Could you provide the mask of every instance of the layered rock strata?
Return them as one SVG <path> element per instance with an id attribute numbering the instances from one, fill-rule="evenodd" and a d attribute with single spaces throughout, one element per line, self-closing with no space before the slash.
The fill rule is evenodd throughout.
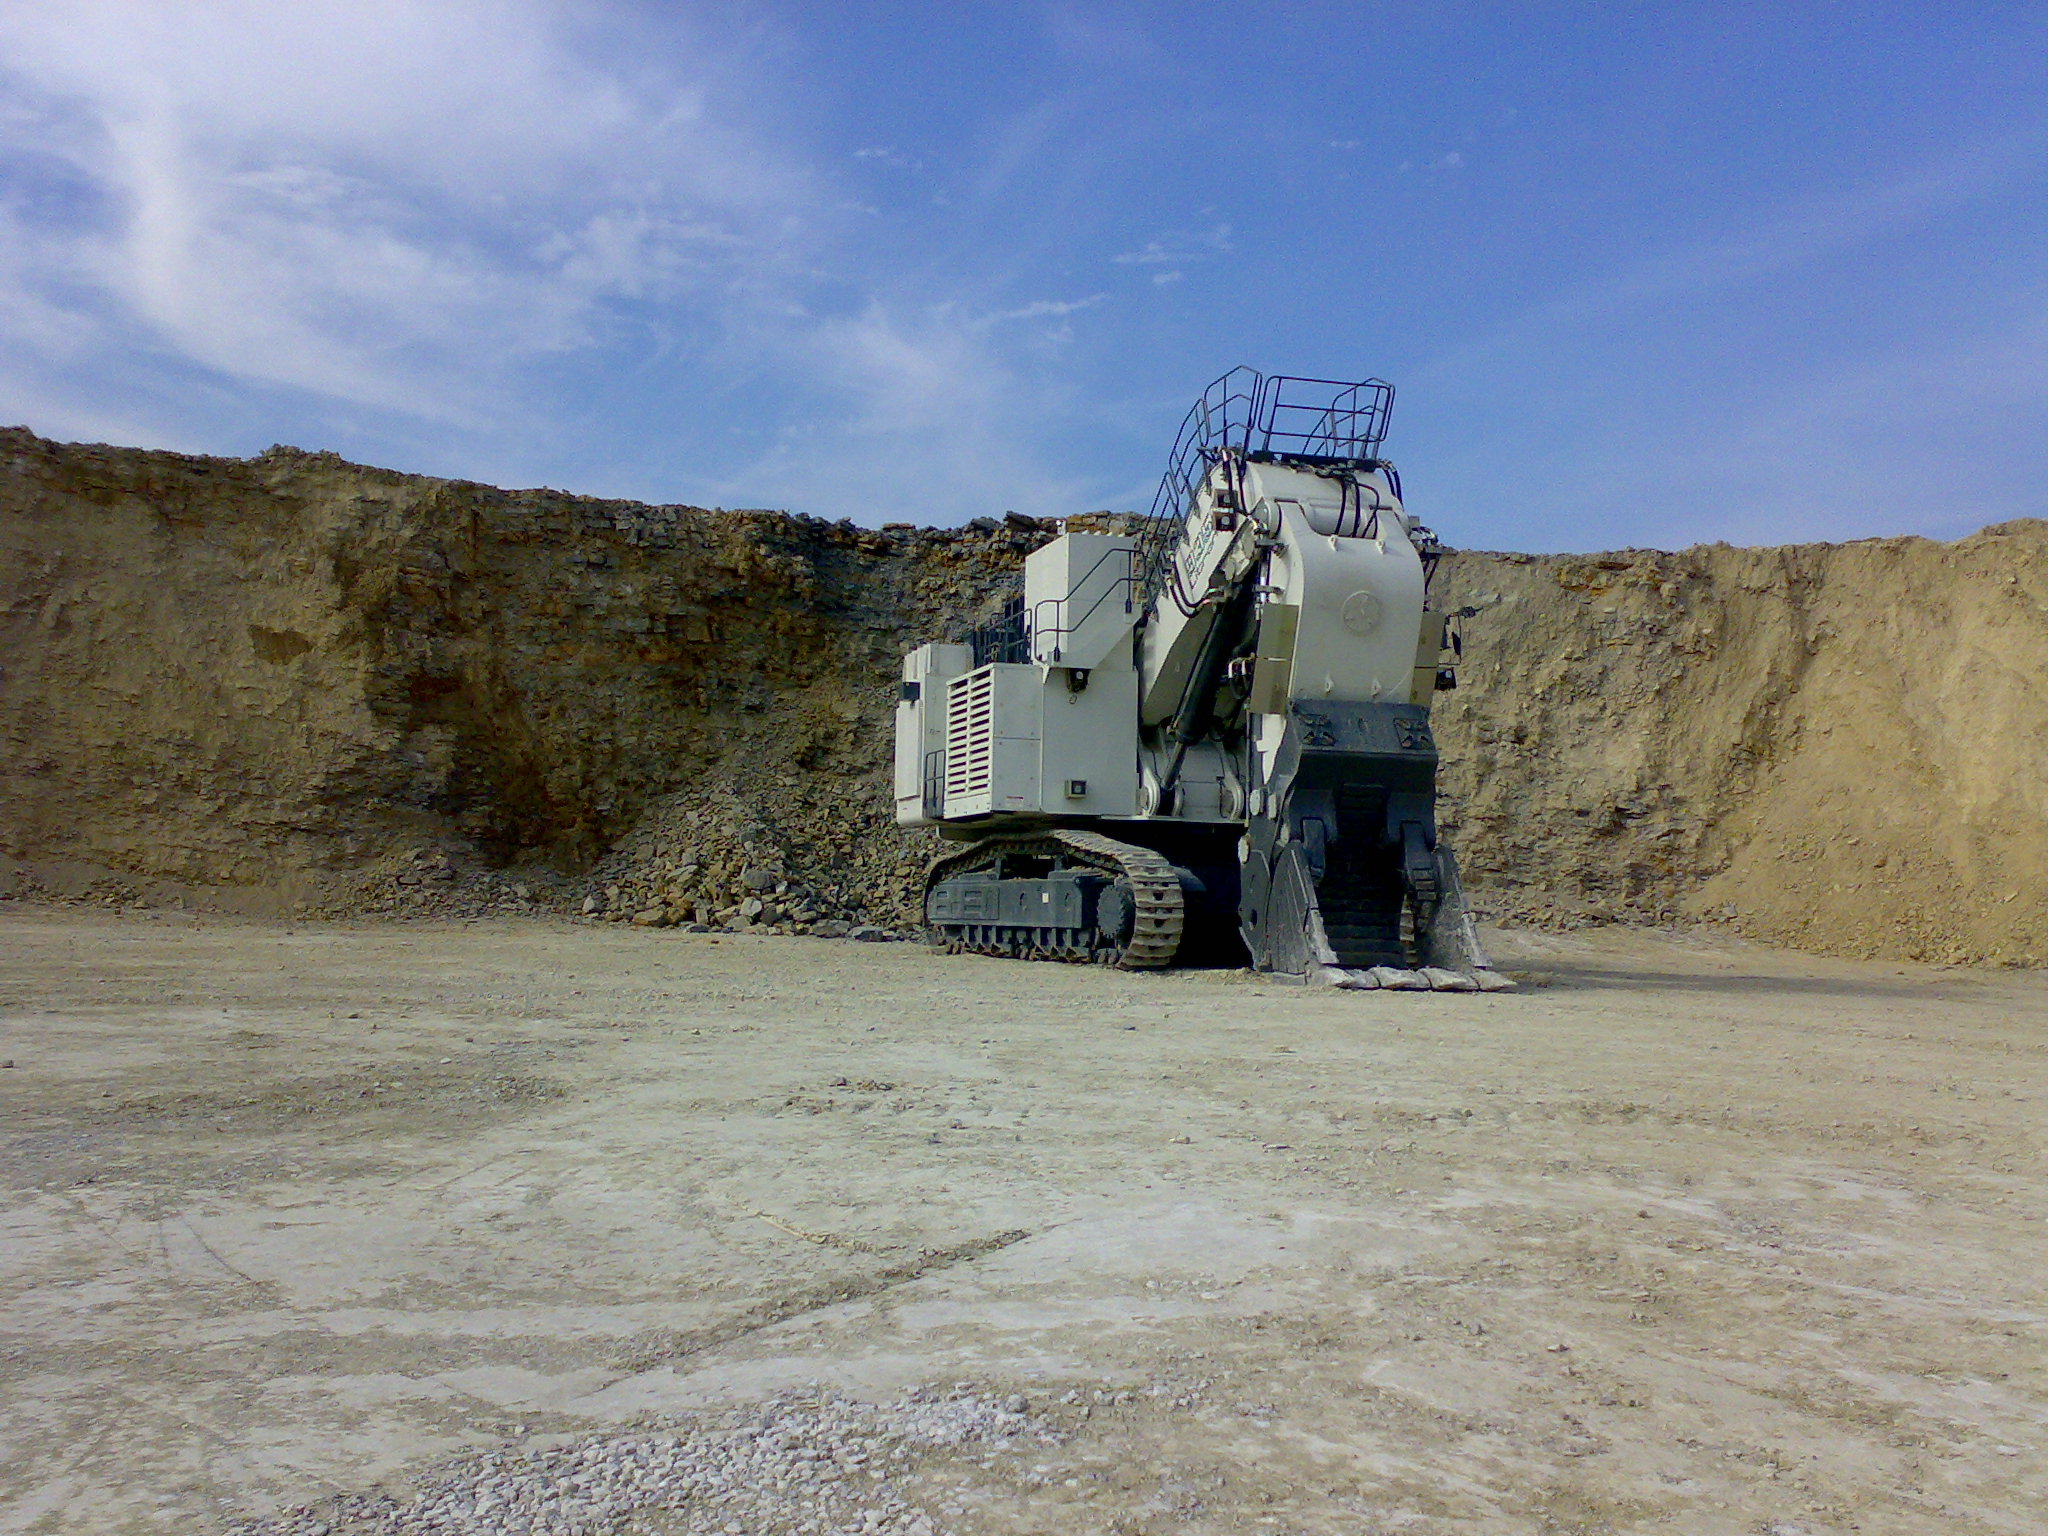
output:
<path id="1" fill-rule="evenodd" d="M 622 502 L 405 475 L 281 447 L 247 461 L 46 442 L 16 428 L 0 442 L 0 890 L 339 912 L 557 909 L 652 923 L 909 926 L 912 888 L 930 845 L 889 825 L 886 774 L 896 662 L 908 645 L 958 630 L 985 609 L 1048 530 L 1020 518 L 938 530 Z M 2048 736 L 2048 525 L 2030 520 L 1961 539 L 1545 557 L 1464 552 L 1445 562 L 1440 592 L 1467 615 L 1462 687 L 1438 700 L 1451 826 L 1483 906 L 1532 922 L 1718 920 L 1763 939 L 1844 953 L 2037 964 L 2048 958 L 2048 795 L 2039 766 Z"/>

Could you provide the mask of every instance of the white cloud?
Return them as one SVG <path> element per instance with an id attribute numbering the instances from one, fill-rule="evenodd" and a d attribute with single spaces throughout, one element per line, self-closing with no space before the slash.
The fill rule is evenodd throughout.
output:
<path id="1" fill-rule="evenodd" d="M 1027 320 L 1045 317 L 1062 317 L 1097 306 L 1107 299 L 1107 293 L 1096 293 L 1084 299 L 1071 301 L 1042 300 L 1033 302 L 1020 308 L 1001 312 L 989 318 L 995 321 Z"/>
<path id="2" fill-rule="evenodd" d="M 1151 241 L 1137 251 L 1122 253 L 1112 257 L 1112 262 L 1123 265 L 1142 265 L 1167 263 L 1179 259 L 1158 241 Z"/>
<path id="3" fill-rule="evenodd" d="M 1569 285 L 1497 329 L 1443 355 L 1432 366 L 1431 373 L 1463 372 L 1476 377 L 1497 370 L 1506 354 L 1544 354 L 1590 332 L 1632 326 L 1643 312 L 1698 300 L 1718 290 L 1752 286 L 1925 223 L 1935 215 L 2005 187 L 2038 168 L 2039 156 L 2030 144 L 2018 143 L 1932 158 L 1887 179 L 1799 200 L 1759 218 L 1733 225 L 1727 233 L 1629 257 L 1595 277 Z"/>
<path id="4" fill-rule="evenodd" d="M 0 128 L 21 197 L 67 208 L 63 220 L 15 218 L 0 321 L 13 344 L 42 352 L 52 327 L 168 351 L 227 377 L 415 416 L 474 424 L 502 407 L 508 374 L 529 359 L 589 343 L 604 328 L 607 303 L 705 283 L 786 243 L 806 196 L 803 180 L 758 145 L 710 121 L 702 91 L 670 79 L 634 83 L 583 61 L 561 31 L 560 13 L 534 3 L 390 0 L 280 4 L 206 0 L 176 6 L 103 0 L 0 11 L 0 55 L 17 109 Z"/>
<path id="5" fill-rule="evenodd" d="M 1227 223 L 1218 223 L 1199 233 L 1180 232 L 1147 242 L 1137 250 L 1111 256 L 1112 263 L 1125 266 L 1176 265 L 1200 261 L 1232 252 L 1232 227 Z"/>
<path id="6" fill-rule="evenodd" d="M 1634 255 L 1441 353 L 1410 376 L 1417 391 L 1453 403 L 1480 379 L 1531 381 L 1523 420 L 1553 416 L 1561 429 L 1535 460 L 1489 467 L 1498 484 L 1518 474 L 1559 487 L 1551 507 L 1572 548 L 1717 537 L 1772 542 L 1924 529 L 1955 533 L 1988 520 L 2040 513 L 2041 493 L 2026 452 L 2048 428 L 2048 314 L 2026 290 L 1888 315 L 1828 345 L 1805 345 L 1795 317 L 1816 291 L 1856 265 L 1932 242 L 1959 211 L 2038 172 L 2038 152 L 2021 142 L 1934 156 L 1885 178 L 1792 201 L 1753 217 L 1733 214 L 1716 234 Z M 1729 356 L 1714 345 L 1716 327 L 1778 337 Z M 1468 450 L 1476 464 L 1493 450 Z"/>
<path id="7" fill-rule="evenodd" d="M 1714 526 L 1717 536 L 1766 542 L 1920 531 L 1955 536 L 2006 518 L 2041 515 L 2042 497 L 2030 462 L 2012 455 L 2011 442 L 2038 443 L 2048 431 L 2048 306 L 2016 298 L 1993 326 L 1980 324 L 1948 335 L 1925 334 L 1855 359 L 1824 361 L 1737 405 L 1713 444 L 1689 442 L 1669 448 L 1670 462 L 1686 464 L 1695 485 L 1712 485 L 1722 494 L 1691 512 L 1699 526 Z"/>
<path id="8" fill-rule="evenodd" d="M 728 497 L 754 487 L 793 507 L 877 521 L 906 515 L 947 520 L 1009 509 L 1050 516 L 1073 512 L 1086 498 L 1081 484 L 1050 473 L 1029 446 L 1039 428 L 1065 408 L 1064 392 L 1043 377 L 1027 376 L 995 343 L 990 319 L 947 303 L 906 314 L 876 300 L 855 313 L 814 324 L 784 336 L 788 367 L 847 405 L 841 414 L 809 419 L 724 487 Z M 1088 307 L 1084 302 L 1031 308 L 1048 315 Z"/>
<path id="9" fill-rule="evenodd" d="M 539 0 L 73 0 L 0 5 L 0 414 L 55 433 L 219 452 L 228 433 L 321 445 L 322 422 L 398 462 L 494 479 L 559 462 L 531 446 L 590 407 L 560 376 L 647 371 L 652 420 L 689 419 L 697 438 L 644 449 L 639 493 L 782 505 L 836 515 L 968 515 L 993 509 L 1068 510 L 1078 493 L 1046 473 L 1035 451 L 1065 399 L 1041 365 L 1071 339 L 1073 318 L 1105 302 L 1104 293 L 1002 306 L 969 278 L 914 305 L 887 298 L 900 274 L 858 272 L 854 201 L 773 128 L 777 78 L 678 43 L 682 20 L 605 11 L 606 36 L 574 29 L 593 13 Z M 735 471 L 748 430 L 779 430 L 776 448 Z M 662 48 L 620 47 L 618 27 L 661 27 Z M 871 146 L 859 162 L 916 169 L 897 149 Z M 1228 229 L 1188 238 L 1212 253 Z"/>
<path id="10" fill-rule="evenodd" d="M 868 146 L 851 151 L 854 159 L 875 163 L 893 169 L 915 171 L 923 169 L 923 162 L 888 146 Z"/>

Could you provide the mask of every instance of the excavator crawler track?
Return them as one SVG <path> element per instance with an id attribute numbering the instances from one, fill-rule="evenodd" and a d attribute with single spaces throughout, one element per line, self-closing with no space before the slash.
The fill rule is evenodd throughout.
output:
<path id="1" fill-rule="evenodd" d="M 1092 961 L 1128 969 L 1155 969 L 1170 965 L 1180 944 L 1185 919 L 1185 903 L 1180 871 L 1158 852 L 1082 830 L 1049 829 L 1037 832 L 1000 834 L 984 838 L 932 862 L 925 880 L 925 908 L 929 915 L 933 890 L 946 879 L 998 865 L 1005 856 L 1054 859 L 1066 867 L 1095 871 L 1129 893 L 1132 909 L 1128 936 L 1112 937 L 1093 927 L 1056 927 L 995 921 L 928 921 L 933 936 L 951 950 L 1014 958 Z"/>

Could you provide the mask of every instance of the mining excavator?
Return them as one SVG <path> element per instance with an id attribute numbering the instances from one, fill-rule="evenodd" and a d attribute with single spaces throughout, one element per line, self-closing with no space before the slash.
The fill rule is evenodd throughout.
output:
<path id="1" fill-rule="evenodd" d="M 1361 989 L 1502 990 L 1512 985 L 1490 968 L 1435 815 L 1438 751 L 1429 726 L 1433 693 L 1455 685 L 1456 637 L 1429 592 L 1442 546 L 1402 505 L 1399 473 L 1380 454 L 1394 394 L 1389 384 L 1274 377 L 1239 368 L 1213 384 L 1186 416 L 1149 515 L 1103 529 L 1070 524 L 1025 560 L 1021 586 L 992 621 L 955 640 L 922 645 L 905 657 L 895 724 L 896 820 L 959 844 L 932 862 L 922 900 L 929 936 L 953 951 L 1146 967 L 1245 964 L 1275 977 Z"/>

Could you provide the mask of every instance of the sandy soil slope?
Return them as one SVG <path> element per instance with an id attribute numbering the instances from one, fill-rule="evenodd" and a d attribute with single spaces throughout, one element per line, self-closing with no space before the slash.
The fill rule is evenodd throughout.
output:
<path id="1" fill-rule="evenodd" d="M 0 897 L 12 891 L 277 913 L 472 912 L 515 905 L 570 912 L 595 897 L 617 916 L 731 911 L 750 896 L 745 869 L 784 869 L 815 918 L 899 927 L 918 920 L 910 894 L 927 850 L 892 827 L 886 774 L 901 653 L 985 612 L 1052 528 L 1016 517 L 958 529 L 860 528 L 771 512 L 718 512 L 441 481 L 281 448 L 245 461 L 52 442 L 0 427 Z M 1911 538 L 1760 549 L 1631 550 L 1587 555 L 1453 554 L 1438 575 L 1441 606 L 1468 614 L 1460 686 L 1437 700 L 1449 823 L 1479 902 L 1493 915 L 1528 923 L 1719 921 L 1756 940 L 1858 958 L 2048 966 L 2048 522 L 2023 519 L 1947 543 Z"/>
<path id="2" fill-rule="evenodd" d="M 1552 922 L 1576 912 L 1639 921 L 1683 913 L 1726 921 L 1751 938 L 1849 957 L 2048 964 L 2048 789 L 2038 766 L 2048 745 L 2048 522 L 2023 519 L 1947 543 L 1905 537 L 1748 550 L 1720 546 L 1553 556 L 1460 554 L 1447 561 L 1438 599 L 1447 610 L 1477 609 L 1466 622 L 1468 664 L 1460 689 L 1440 696 L 1436 716 L 1462 858 L 1497 913 Z"/>
<path id="3" fill-rule="evenodd" d="M 0 1531 L 520 1529 L 460 1491 L 491 1466 L 570 1488 L 561 1462 L 648 1435 L 687 1457 L 775 1405 L 786 1472 L 818 1415 L 866 1415 L 868 1452 L 825 1472 L 841 1510 L 889 1509 L 884 1529 L 960 1532 L 1350 1532 L 2021 1533 L 2048 1527 L 2048 1228 L 2043 1219 L 2048 982 L 2004 973 L 1907 969 L 1652 937 L 1504 935 L 1500 947 L 1529 985 L 1513 996 L 1329 994 L 1219 973 L 1144 975 L 932 955 L 917 947 L 656 932 L 557 922 L 343 926 L 17 909 L 0 916 L 0 1444 Z M 640 1493 L 541 1530 L 800 1530 L 807 1484 L 756 1475 L 733 1499 Z M 981 1427 L 947 1437 L 905 1427 L 951 1402 Z M 435 1489 L 440 1524 L 405 1525 L 405 1500 Z"/>

